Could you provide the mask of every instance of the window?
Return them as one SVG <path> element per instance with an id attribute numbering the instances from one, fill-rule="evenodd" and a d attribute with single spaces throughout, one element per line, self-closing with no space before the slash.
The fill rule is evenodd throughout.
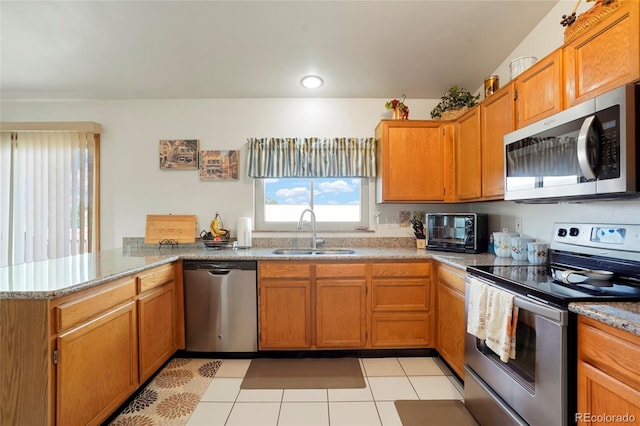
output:
<path id="1" fill-rule="evenodd" d="M 315 211 L 318 230 L 330 231 L 364 229 L 368 228 L 369 183 L 367 178 L 349 177 L 337 178 L 269 178 L 255 179 L 256 209 L 256 230 L 274 230 L 295 231 L 302 211 L 307 208 L 311 208 Z M 307 215 L 304 220 L 310 220 Z"/>
<path id="2" fill-rule="evenodd" d="M 95 251 L 99 247 L 97 213 L 99 141 L 100 124 L 92 123 L 2 123 L 0 129 L 0 266 L 24 263 Z"/>

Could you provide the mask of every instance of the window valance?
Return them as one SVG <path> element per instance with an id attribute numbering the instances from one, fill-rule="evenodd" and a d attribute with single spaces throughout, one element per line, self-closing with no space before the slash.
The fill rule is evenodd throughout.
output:
<path id="1" fill-rule="evenodd" d="M 334 138 L 330 139 L 310 138 L 249 138 L 248 143 L 248 176 L 256 178 L 277 177 L 374 177 L 376 173 L 376 149 L 375 138 Z"/>

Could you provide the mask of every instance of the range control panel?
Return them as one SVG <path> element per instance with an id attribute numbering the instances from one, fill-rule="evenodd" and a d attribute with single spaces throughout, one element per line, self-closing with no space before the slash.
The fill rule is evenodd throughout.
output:
<path id="1" fill-rule="evenodd" d="M 594 254 L 612 257 L 619 257 L 634 260 L 640 260 L 640 225 L 632 224 L 622 224 L 572 223 L 562 222 L 554 224 L 554 231 L 551 245 L 552 249 L 569 251 L 587 254 Z"/>

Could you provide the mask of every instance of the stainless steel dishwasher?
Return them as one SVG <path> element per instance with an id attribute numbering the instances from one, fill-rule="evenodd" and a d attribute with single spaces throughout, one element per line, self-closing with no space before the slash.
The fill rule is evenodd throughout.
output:
<path id="1" fill-rule="evenodd" d="M 186 350 L 197 352 L 257 352 L 257 294 L 256 261 L 194 261 L 184 260 L 184 284 L 186 343 Z"/>

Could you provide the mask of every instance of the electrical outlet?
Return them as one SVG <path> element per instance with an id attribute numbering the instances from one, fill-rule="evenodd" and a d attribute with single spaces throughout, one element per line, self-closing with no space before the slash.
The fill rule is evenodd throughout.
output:
<path id="1" fill-rule="evenodd" d="M 518 217 L 516 218 L 515 219 L 515 232 L 520 233 L 522 233 L 522 218 Z"/>

